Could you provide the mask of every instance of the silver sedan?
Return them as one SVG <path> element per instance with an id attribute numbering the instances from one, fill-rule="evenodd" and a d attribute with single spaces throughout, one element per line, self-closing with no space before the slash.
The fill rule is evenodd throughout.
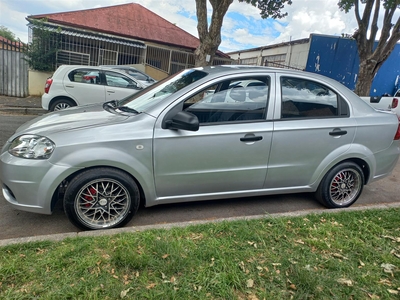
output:
<path id="1" fill-rule="evenodd" d="M 400 127 L 398 118 L 394 113 L 375 110 L 338 82 L 319 75 L 297 71 L 259 67 L 231 66 L 219 66 L 184 70 L 125 99 L 49 113 L 22 125 L 2 149 L 0 159 L 0 178 L 5 199 L 17 209 L 38 213 L 51 214 L 56 202 L 62 198 L 65 211 L 71 222 L 82 229 L 99 229 L 123 226 L 133 217 L 141 201 L 146 206 L 178 202 L 288 193 L 312 192 L 323 205 L 330 208 L 349 207 L 360 197 L 364 185 L 387 176 L 395 166 L 400 154 Z"/>

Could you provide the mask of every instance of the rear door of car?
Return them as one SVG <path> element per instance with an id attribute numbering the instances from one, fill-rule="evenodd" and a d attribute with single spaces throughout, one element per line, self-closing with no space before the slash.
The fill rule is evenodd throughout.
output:
<path id="1" fill-rule="evenodd" d="M 105 86 L 101 83 L 100 74 L 100 70 L 93 68 L 87 67 L 89 68 L 78 68 L 66 73 L 63 83 L 65 91 L 70 94 L 73 99 L 78 102 L 78 105 L 84 105 L 94 103 L 105 102 Z"/>
<path id="2" fill-rule="evenodd" d="M 233 192 L 254 191 L 263 187 L 266 175 L 273 128 L 273 124 L 271 120 L 273 103 L 269 102 L 269 92 L 274 93 L 274 74 L 269 73 L 262 76 L 244 76 L 240 78 L 222 78 L 209 85 L 204 85 L 196 92 L 187 95 L 174 109 L 179 108 L 196 115 L 200 122 L 200 127 L 198 131 L 192 131 L 164 129 L 160 125 L 168 111 L 161 115 L 157 121 L 154 134 L 154 172 L 157 198 L 191 195 L 196 197 Z M 264 97 L 258 102 L 246 102 L 247 91 L 243 88 L 235 90 L 234 96 L 229 85 L 235 80 L 250 79 L 261 81 L 270 86 L 270 90 L 264 88 Z M 230 97 L 236 98 L 235 102 L 230 102 Z"/>
<path id="3" fill-rule="evenodd" d="M 274 130 L 267 178 L 265 188 L 283 188 L 310 185 L 323 170 L 330 163 L 339 155 L 347 151 L 354 140 L 357 125 L 355 119 L 350 116 L 350 108 L 347 102 L 336 92 L 326 84 L 293 76 L 277 75 L 277 96 L 274 117 Z"/>
<path id="4" fill-rule="evenodd" d="M 106 88 L 106 101 L 116 100 L 120 100 L 137 92 L 142 89 L 141 85 L 131 78 L 120 73 L 112 71 L 103 70 L 105 80 Z"/>

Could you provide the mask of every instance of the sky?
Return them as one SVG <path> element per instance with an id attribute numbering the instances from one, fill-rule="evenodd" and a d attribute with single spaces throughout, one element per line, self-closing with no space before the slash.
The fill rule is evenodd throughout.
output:
<path id="1" fill-rule="evenodd" d="M 285 42 L 309 37 L 311 33 L 332 35 L 351 34 L 356 30 L 357 26 L 353 10 L 347 14 L 339 10 L 337 4 L 338 0 L 293 0 L 293 5 L 285 6 L 284 11 L 288 13 L 287 17 L 277 20 L 260 18 L 259 10 L 251 5 L 234 0 L 224 19 L 221 32 L 222 40 L 219 50 L 227 53 Z M 30 15 L 44 14 L 70 11 L 109 6 L 127 3 L 138 3 L 198 38 L 195 0 L 63 0 L 0 0 L 0 24 L 8 28 L 23 42 L 28 42 L 28 30 L 26 17 Z M 211 6 L 209 5 L 209 15 L 211 15 Z"/>

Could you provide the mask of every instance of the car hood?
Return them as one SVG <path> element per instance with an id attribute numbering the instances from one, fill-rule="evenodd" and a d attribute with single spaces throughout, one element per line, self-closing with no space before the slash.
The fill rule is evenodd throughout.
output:
<path id="1" fill-rule="evenodd" d="M 102 104 L 94 104 L 96 105 L 91 105 L 79 107 L 74 107 L 67 109 L 46 114 L 29 121 L 18 128 L 13 137 L 23 134 L 30 134 L 47 135 L 51 133 L 92 126 L 109 124 L 123 121 L 129 117 L 128 115 L 117 114 L 104 110 Z"/>

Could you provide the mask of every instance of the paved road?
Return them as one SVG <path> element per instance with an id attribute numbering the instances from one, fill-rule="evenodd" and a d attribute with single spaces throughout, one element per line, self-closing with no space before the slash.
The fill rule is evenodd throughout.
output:
<path id="1" fill-rule="evenodd" d="M 318 210 L 326 209 L 315 201 L 312 194 L 293 194 L 276 196 L 243 198 L 238 199 L 165 205 L 148 208 L 141 207 L 137 214 L 127 226 L 136 226 L 199 220 L 209 220 L 228 217 L 246 216 L 296 211 L 313 209 Z M 7 204 L 2 195 L 0 195 L 0 240 L 21 237 L 26 237 L 79 231 L 70 224 L 63 212 L 61 202 L 56 206 L 54 214 L 49 216 L 30 213 L 14 210 Z M 380 181 L 371 184 L 365 187 L 363 194 L 354 206 L 363 206 L 372 204 L 400 202 L 400 161 L 392 175 Z M 19 125 L 33 118 L 33 116 L 0 115 L 0 144 L 4 145 L 7 139 Z"/>

